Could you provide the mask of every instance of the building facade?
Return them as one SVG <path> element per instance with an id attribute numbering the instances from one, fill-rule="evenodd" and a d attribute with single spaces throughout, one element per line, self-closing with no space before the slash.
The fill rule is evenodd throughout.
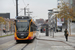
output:
<path id="1" fill-rule="evenodd" d="M 69 5 L 71 7 L 73 3 L 73 0 L 57 0 L 57 7 L 61 6 L 62 8 L 62 3 L 67 3 L 67 5 Z"/>
<path id="2" fill-rule="evenodd" d="M 70 6 L 71 8 L 72 6 L 75 12 L 75 0 L 69 0 Z"/>
<path id="3" fill-rule="evenodd" d="M 63 2 L 68 3 L 69 6 L 71 7 L 75 7 L 74 4 L 75 6 L 75 0 L 57 0 L 57 6 L 62 6 L 62 4 Z"/>
<path id="4" fill-rule="evenodd" d="M 36 19 L 36 22 L 39 24 L 43 24 L 44 23 L 44 19 Z"/>
<path id="5" fill-rule="evenodd" d="M 10 19 L 10 13 L 0 13 L 0 17 L 6 18 Z"/>

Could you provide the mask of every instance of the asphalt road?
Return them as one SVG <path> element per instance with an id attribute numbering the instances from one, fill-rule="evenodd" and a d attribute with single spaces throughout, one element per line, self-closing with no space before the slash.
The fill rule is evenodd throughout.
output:
<path id="1" fill-rule="evenodd" d="M 7 42 L 14 40 L 14 35 L 10 36 L 0 38 L 0 45 Z"/>

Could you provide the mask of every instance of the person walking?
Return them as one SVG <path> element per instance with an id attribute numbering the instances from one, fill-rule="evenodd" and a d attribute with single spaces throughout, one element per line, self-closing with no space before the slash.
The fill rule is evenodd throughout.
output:
<path id="1" fill-rule="evenodd" d="M 67 29 L 65 29 L 64 34 L 64 35 L 66 39 L 67 42 L 68 40 L 68 33 Z"/>
<path id="2" fill-rule="evenodd" d="M 3 28 L 3 31 L 6 35 L 6 31 L 5 28 Z"/>

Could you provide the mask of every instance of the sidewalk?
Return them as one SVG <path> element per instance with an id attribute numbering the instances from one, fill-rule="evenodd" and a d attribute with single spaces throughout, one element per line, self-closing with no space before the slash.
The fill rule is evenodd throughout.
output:
<path id="1" fill-rule="evenodd" d="M 62 42 L 67 44 L 75 48 L 75 33 L 72 33 L 71 36 L 69 36 L 67 43 L 66 40 L 64 36 L 64 34 L 65 33 L 61 32 L 54 33 L 54 39 L 52 34 L 48 36 L 45 36 L 45 33 L 42 33 L 38 32 L 37 40 L 38 39 L 42 40 L 55 41 Z"/>

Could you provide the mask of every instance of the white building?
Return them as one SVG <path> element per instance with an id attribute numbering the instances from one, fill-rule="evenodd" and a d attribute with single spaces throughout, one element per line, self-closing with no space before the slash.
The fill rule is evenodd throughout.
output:
<path id="1" fill-rule="evenodd" d="M 71 7 L 72 6 L 74 2 L 73 1 L 75 0 L 57 0 L 57 7 L 60 6 L 62 7 L 62 3 L 65 2 L 66 3 Z"/>

